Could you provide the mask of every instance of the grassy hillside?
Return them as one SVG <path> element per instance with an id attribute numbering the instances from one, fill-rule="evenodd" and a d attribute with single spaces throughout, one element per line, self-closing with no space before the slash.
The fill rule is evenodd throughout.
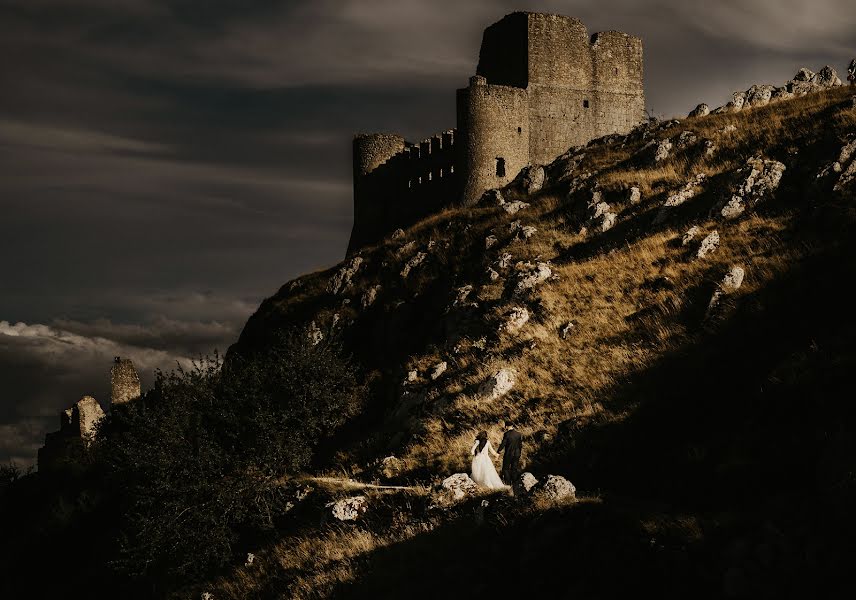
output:
<path id="1" fill-rule="evenodd" d="M 513 215 L 498 205 L 446 210 L 329 271 L 310 274 L 286 285 L 251 318 L 231 354 L 250 354 L 266 347 L 278 332 L 299 326 L 342 340 L 365 372 L 373 393 L 369 408 L 318 461 L 315 473 L 427 487 L 468 468 L 468 452 L 476 431 L 483 429 L 498 443 L 502 420 L 513 419 L 525 436 L 524 464 L 537 477 L 559 473 L 577 485 L 579 503 L 555 508 L 501 497 L 471 500 L 449 509 L 434 509 L 426 492 L 369 492 L 368 512 L 354 524 L 318 524 L 317 517 L 295 521 L 279 542 L 255 550 L 257 561 L 207 586 L 217 598 L 272 597 L 402 597 L 484 597 L 557 588 L 596 597 L 643 588 L 703 597 L 776 597 L 800 593 L 821 597 L 843 584 L 854 555 L 852 514 L 856 457 L 851 379 L 856 367 L 856 325 L 849 288 L 856 275 L 854 185 L 833 192 L 839 173 L 818 176 L 856 135 L 856 110 L 852 89 L 840 88 L 757 108 L 667 123 L 575 148 L 546 167 L 545 187 L 528 195 L 517 185 L 503 191 L 505 200 L 530 204 Z M 722 217 L 722 210 L 762 158 L 785 166 L 780 183 L 734 218 Z M 514 371 L 515 385 L 507 394 L 489 401 L 478 388 L 503 367 Z M 516 293 L 520 278 L 542 262 L 552 275 L 531 291 Z M 614 226 L 605 230 L 592 200 L 595 193 L 615 217 Z M 722 288 L 723 277 L 736 265 L 746 274 L 739 289 Z M 719 248 L 698 259 L 700 241 L 716 230 Z M 525 308 L 530 318 L 517 330 L 507 328 L 509 313 Z M 391 455 L 400 460 L 398 472 L 379 474 L 378 460 Z M 656 143 L 668 139 L 673 145 L 667 157 L 655 162 Z M 690 182 L 698 182 L 680 205 L 672 197 Z M 354 492 L 316 489 L 318 497 L 333 498 Z M 448 368 L 434 380 L 430 373 L 443 361 Z M 341 269 L 357 266 L 352 276 L 336 279 Z M 527 225 L 537 229 L 527 240 L 518 230 Z M 693 225 L 696 236 L 684 246 L 682 238 Z M 711 297 L 720 288 L 724 293 L 712 308 Z"/>

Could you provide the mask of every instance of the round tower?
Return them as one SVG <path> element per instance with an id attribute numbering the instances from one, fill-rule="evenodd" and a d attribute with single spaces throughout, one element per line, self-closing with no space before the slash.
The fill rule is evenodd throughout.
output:
<path id="1" fill-rule="evenodd" d="M 404 138 L 397 134 L 374 133 L 370 134 L 356 134 L 353 141 L 353 164 L 355 181 L 371 172 L 396 154 L 404 150 L 406 143 Z"/>
<path id="2" fill-rule="evenodd" d="M 529 114 L 526 89 L 516 87 L 487 84 L 485 77 L 477 75 L 471 78 L 469 87 L 458 91 L 458 123 L 462 138 L 459 142 L 459 162 L 465 166 L 462 199 L 464 205 L 474 204 L 486 190 L 507 185 L 529 162 Z"/>

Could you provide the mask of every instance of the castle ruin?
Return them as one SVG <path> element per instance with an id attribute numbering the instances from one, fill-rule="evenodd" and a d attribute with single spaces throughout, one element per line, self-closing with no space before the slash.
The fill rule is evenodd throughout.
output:
<path id="1" fill-rule="evenodd" d="M 348 250 L 349 255 L 396 228 L 408 226 L 420 218 L 452 204 L 473 205 L 486 190 L 506 186 L 525 166 L 548 163 L 570 148 L 612 133 L 625 133 L 644 120 L 643 51 L 641 39 L 615 30 L 590 35 L 580 20 L 566 16 L 516 11 L 484 30 L 476 75 L 470 78 L 469 87 L 457 90 L 457 127 L 413 145 L 397 133 L 356 134 L 353 143 L 354 194 L 354 224 Z"/>
<path id="2" fill-rule="evenodd" d="M 85 396 L 71 407 L 60 412 L 60 430 L 46 434 L 44 446 L 38 450 L 37 464 L 39 473 L 44 473 L 58 470 L 67 465 L 78 461 L 95 436 L 98 424 L 104 418 L 105 413 L 98 401 L 91 396 Z M 123 404 L 139 398 L 141 394 L 140 381 L 132 360 L 116 357 L 111 372 L 111 405 Z"/>

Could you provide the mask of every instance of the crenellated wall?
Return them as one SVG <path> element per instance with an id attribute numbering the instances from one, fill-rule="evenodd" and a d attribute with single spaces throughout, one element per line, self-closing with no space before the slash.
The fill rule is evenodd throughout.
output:
<path id="1" fill-rule="evenodd" d="M 360 134 L 354 138 L 354 223 L 348 250 L 349 254 L 368 244 L 376 242 L 384 235 L 400 227 L 404 227 L 448 205 L 455 203 L 460 195 L 459 167 L 457 161 L 457 130 L 449 130 L 415 144 L 406 142 L 403 137 L 393 134 Z"/>
<path id="2" fill-rule="evenodd" d="M 353 252 L 398 227 L 403 227 L 451 203 L 474 204 L 486 190 L 506 185 L 528 164 L 547 164 L 570 148 L 609 134 L 627 132 L 644 120 L 643 50 L 641 39 L 614 30 L 590 36 L 584 24 L 574 17 L 516 11 L 484 30 L 477 69 L 467 88 L 457 90 L 457 129 L 413 146 L 396 134 L 373 134 L 357 136 L 354 141 L 354 173 L 355 221 L 348 253 Z"/>

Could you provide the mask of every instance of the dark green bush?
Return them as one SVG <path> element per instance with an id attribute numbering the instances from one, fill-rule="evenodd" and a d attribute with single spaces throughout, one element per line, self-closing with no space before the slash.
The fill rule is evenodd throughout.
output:
<path id="1" fill-rule="evenodd" d="M 291 334 L 261 355 L 231 358 L 226 364 L 217 356 L 201 360 L 189 368 L 158 374 L 154 388 L 137 402 L 115 408 L 100 433 L 98 453 L 123 504 L 122 555 L 116 566 L 128 573 L 153 577 L 195 577 L 230 560 L 240 534 L 271 527 L 284 506 L 283 483 L 311 461 L 314 448 L 361 408 L 363 394 L 352 363 L 342 356 L 336 344 L 309 345 L 304 335 Z"/>

